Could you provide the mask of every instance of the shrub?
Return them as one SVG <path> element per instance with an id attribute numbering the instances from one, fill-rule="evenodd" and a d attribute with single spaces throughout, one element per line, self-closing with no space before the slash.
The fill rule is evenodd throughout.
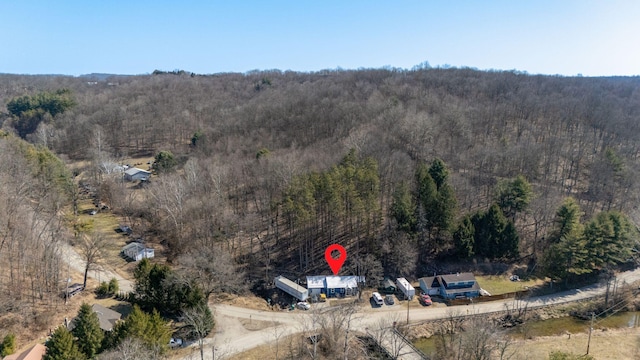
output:
<path id="1" fill-rule="evenodd" d="M 14 334 L 12 333 L 8 333 L 3 339 L 2 343 L 0 343 L 0 356 L 4 357 L 13 354 L 15 351 L 16 343 L 16 339 Z"/>

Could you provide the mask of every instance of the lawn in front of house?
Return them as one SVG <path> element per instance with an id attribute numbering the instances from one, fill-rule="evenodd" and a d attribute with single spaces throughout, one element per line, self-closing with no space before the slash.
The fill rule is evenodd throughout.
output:
<path id="1" fill-rule="evenodd" d="M 513 281 L 510 280 L 508 275 L 484 275 L 482 276 L 476 276 L 476 280 L 481 288 L 487 291 L 492 295 L 498 295 L 523 290 L 544 284 L 544 279 L 532 278 L 527 280 Z"/>

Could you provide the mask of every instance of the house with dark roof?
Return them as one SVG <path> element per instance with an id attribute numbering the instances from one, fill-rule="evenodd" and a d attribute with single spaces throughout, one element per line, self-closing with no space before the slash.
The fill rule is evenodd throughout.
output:
<path id="1" fill-rule="evenodd" d="M 97 314 L 100 326 L 101 329 L 106 332 L 111 331 L 117 322 L 121 320 L 122 314 L 118 312 L 105 307 L 99 304 L 93 304 L 92 307 L 93 311 Z M 76 318 L 73 318 L 67 328 L 72 331 L 75 327 Z"/>
<path id="2" fill-rule="evenodd" d="M 122 314 L 118 312 L 105 307 L 99 304 L 93 304 L 92 308 L 94 312 L 98 315 L 99 322 L 100 324 L 100 328 L 105 331 L 111 331 L 117 322 L 121 320 Z"/>
<path id="3" fill-rule="evenodd" d="M 11 355 L 4 357 L 4 360 L 42 360 L 42 359 L 46 352 L 46 347 L 41 344 L 36 344 L 23 352 Z"/>
<path id="4" fill-rule="evenodd" d="M 460 273 L 445 275 L 438 275 L 431 277 L 424 277 L 419 279 L 420 287 L 423 292 L 430 295 L 439 295 L 446 299 L 465 298 L 469 298 L 478 297 L 480 294 L 480 288 L 473 274 L 469 272 L 467 273 Z"/>

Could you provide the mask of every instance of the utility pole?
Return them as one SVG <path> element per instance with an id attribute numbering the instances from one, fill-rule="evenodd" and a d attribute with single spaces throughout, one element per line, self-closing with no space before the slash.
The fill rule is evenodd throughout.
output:
<path id="1" fill-rule="evenodd" d="M 591 322 L 589 332 L 588 342 L 586 354 L 588 355 L 589 353 L 590 344 L 591 336 L 593 328 L 594 319 L 595 317 L 595 313 L 592 312 L 591 317 Z"/>
<path id="2" fill-rule="evenodd" d="M 63 304 L 67 305 L 69 296 L 69 288 L 71 279 L 70 276 L 70 262 L 69 257 L 67 254 L 68 264 L 68 270 L 66 283 L 65 294 L 65 303 Z"/>
<path id="3" fill-rule="evenodd" d="M 404 295 L 407 297 L 407 326 L 409 323 L 409 310 L 410 300 L 409 296 Z"/>

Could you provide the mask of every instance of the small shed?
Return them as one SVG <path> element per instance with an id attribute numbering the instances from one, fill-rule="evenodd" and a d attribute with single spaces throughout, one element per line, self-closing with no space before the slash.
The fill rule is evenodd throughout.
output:
<path id="1" fill-rule="evenodd" d="M 387 278 L 388 279 L 383 280 L 379 289 L 378 289 L 380 293 L 388 294 L 392 294 L 396 293 L 397 289 L 396 285 L 395 284 L 392 280 Z"/>
<path id="2" fill-rule="evenodd" d="M 144 181 L 148 180 L 151 175 L 151 172 L 141 169 L 133 167 L 128 169 L 124 172 L 124 179 L 128 181 Z"/>
<path id="3" fill-rule="evenodd" d="M 146 247 L 140 243 L 136 242 L 133 242 L 125 246 L 124 246 L 121 252 L 127 257 L 135 261 L 141 260 L 145 258 L 154 258 L 154 249 Z"/>

